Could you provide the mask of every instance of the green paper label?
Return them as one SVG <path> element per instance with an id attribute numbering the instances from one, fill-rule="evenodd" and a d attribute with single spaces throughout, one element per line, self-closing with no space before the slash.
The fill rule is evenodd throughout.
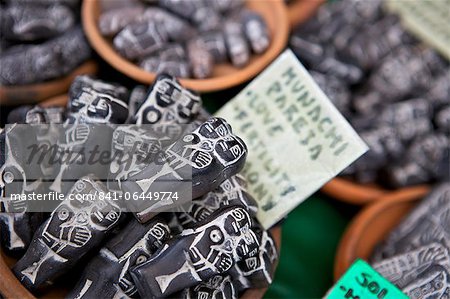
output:
<path id="1" fill-rule="evenodd" d="M 368 264 L 362 260 L 358 259 L 338 281 L 324 298 L 329 299 L 407 299 L 409 298 L 394 285 L 379 274 Z"/>
<path id="2" fill-rule="evenodd" d="M 244 140 L 248 148 L 247 162 L 242 173 L 248 181 L 249 191 L 257 201 L 259 205 L 257 217 L 260 223 L 267 229 L 283 218 L 293 209 L 368 150 L 366 145 L 317 85 L 309 74 L 291 51 L 287 49 L 268 67 L 243 90 L 220 110 L 216 115 L 224 118 L 232 125 L 233 131 Z"/>

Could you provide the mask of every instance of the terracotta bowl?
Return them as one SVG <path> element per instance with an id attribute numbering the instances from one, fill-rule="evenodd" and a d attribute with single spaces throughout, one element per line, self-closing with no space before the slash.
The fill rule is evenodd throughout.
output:
<path id="1" fill-rule="evenodd" d="M 39 102 L 53 96 L 67 92 L 72 82 L 76 76 L 83 74 L 95 74 L 97 71 L 97 64 L 93 61 L 87 61 L 78 67 L 69 74 L 61 78 L 46 82 L 26 85 L 12 86 L 0 86 L 0 105 L 19 105 L 35 103 Z"/>
<path id="2" fill-rule="evenodd" d="M 245 82 L 257 75 L 260 72 L 285 48 L 288 37 L 289 29 L 289 22 L 286 8 L 282 0 L 272 0 L 268 1 L 254 0 L 247 0 L 247 7 L 261 14 L 264 18 L 269 28 L 272 40 L 268 49 L 262 55 L 253 55 L 248 65 L 242 68 L 235 68 L 230 63 L 215 65 L 211 78 L 203 79 L 181 79 L 182 85 L 198 91 L 205 92 L 222 90 Z M 103 37 L 100 32 L 97 25 L 100 12 L 100 1 L 96 0 L 84 0 L 82 10 L 82 21 L 86 35 L 92 46 L 102 58 L 119 71 L 124 74 L 140 82 L 148 84 L 152 83 L 157 74 L 145 71 L 135 64 L 122 57 L 112 46 L 110 39 Z"/>
<path id="3" fill-rule="evenodd" d="M 289 22 L 292 29 L 294 29 L 298 25 L 304 22 L 310 18 L 316 11 L 326 0 L 292 0 L 288 5 L 288 12 Z"/>
<path id="4" fill-rule="evenodd" d="M 5 255 L 2 250 L 0 257 L 0 297 L 7 299 L 15 299 L 19 298 L 24 299 L 36 299 L 36 297 L 32 294 L 19 282 L 10 269 L 14 264 L 16 260 Z M 39 298 L 64 298 L 68 291 L 68 290 L 61 287 L 55 286 Z M 262 298 L 267 289 L 248 289 L 239 299 L 257 299 Z M 281 245 L 281 227 L 275 227 L 271 229 L 278 250 L 280 253 Z"/>
<path id="5" fill-rule="evenodd" d="M 369 260 L 376 245 L 382 241 L 401 221 L 416 204 L 421 199 L 430 191 L 430 187 L 425 185 L 403 189 L 381 197 L 374 203 L 363 209 L 353 220 L 347 228 L 339 245 L 335 260 L 334 273 L 334 278 L 336 282 L 353 262 L 358 258 Z"/>
<path id="6" fill-rule="evenodd" d="M 55 96 L 45 100 L 38 104 L 41 105 L 39 106 L 46 107 L 57 106 L 62 107 L 67 105 L 68 99 L 68 94 L 60 94 L 62 95 Z"/>
<path id="7" fill-rule="evenodd" d="M 347 203 L 357 205 L 363 205 L 371 203 L 380 199 L 382 195 L 389 194 L 395 191 L 384 189 L 374 184 L 363 184 L 357 183 L 351 180 L 337 177 L 332 180 L 323 186 L 321 190 L 324 193 L 334 198 Z"/>

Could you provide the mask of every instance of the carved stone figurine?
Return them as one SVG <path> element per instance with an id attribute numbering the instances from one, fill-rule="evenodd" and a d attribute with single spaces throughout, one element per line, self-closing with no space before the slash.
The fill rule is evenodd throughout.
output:
<path id="1" fill-rule="evenodd" d="M 56 78 L 61 76 L 67 74 L 89 58 L 91 55 L 91 50 L 82 30 L 80 26 L 75 26 L 62 35 L 41 44 L 18 45 L 7 49 L 0 57 L 0 84 L 5 85 L 19 85 L 40 82 Z"/>
<path id="2" fill-rule="evenodd" d="M 446 247 L 450 249 L 450 235 L 448 230 L 450 226 L 450 182 L 436 186 L 431 193 L 425 197 L 419 205 L 401 222 L 399 226 L 395 228 L 377 250 L 373 258 L 376 262 L 382 259 L 391 257 L 400 253 L 406 252 L 432 242 L 440 242 Z"/>
<path id="3" fill-rule="evenodd" d="M 328 96 L 332 102 L 338 109 L 342 113 L 345 115 L 349 115 L 350 101 L 351 96 L 350 91 L 345 83 L 337 77 L 332 75 L 325 75 L 319 72 L 311 71 L 310 73 L 314 80 L 324 92 Z"/>
<path id="4" fill-rule="evenodd" d="M 403 142 L 412 140 L 415 137 L 422 136 L 428 133 L 432 132 L 433 126 L 431 122 L 432 114 L 432 108 L 430 104 L 426 99 L 420 98 L 416 98 L 389 105 L 382 109 L 377 120 L 380 124 L 394 128 L 396 136 Z"/>
<path id="5" fill-rule="evenodd" d="M 220 26 L 220 21 L 221 19 L 217 5 L 211 5 L 210 1 L 193 0 L 189 1 L 182 2 L 175 0 L 160 0 L 159 5 L 190 21 L 195 24 L 197 28 L 201 31 L 208 31 L 216 29 Z M 225 2 L 224 4 L 226 7 L 227 5 Z"/>
<path id="6" fill-rule="evenodd" d="M 193 39 L 187 43 L 187 50 L 190 64 L 191 64 L 192 73 L 196 79 L 197 78 L 202 79 L 208 77 L 212 74 L 214 63 L 214 58 L 213 56 L 204 45 L 202 42 L 197 39 Z"/>
<path id="7" fill-rule="evenodd" d="M 225 41 L 229 57 L 233 65 L 237 67 L 241 67 L 245 66 L 248 62 L 250 57 L 250 49 L 245 37 L 241 23 L 233 20 L 229 20 L 224 25 L 224 31 Z"/>
<path id="8" fill-rule="evenodd" d="M 256 221 L 252 229 L 256 234 L 258 242 L 258 248 L 248 252 L 242 260 L 236 262 L 236 264 L 230 269 L 229 273 L 239 292 L 249 288 L 261 288 L 268 287 L 271 283 L 273 279 L 275 271 L 275 267 L 278 260 L 278 252 L 272 235 L 261 227 Z"/>
<path id="9" fill-rule="evenodd" d="M 186 59 L 187 59 L 186 51 L 183 46 L 177 43 L 168 43 L 154 55 L 147 57 L 140 61 L 140 66 L 147 71 L 152 72 L 159 74 L 165 73 L 175 77 L 180 77 L 182 78 L 189 77 L 190 73 L 190 69 L 189 64 Z"/>
<path id="10" fill-rule="evenodd" d="M 127 107 L 128 92 L 126 88 L 119 85 L 104 82 L 100 80 L 96 80 L 88 76 L 84 75 L 76 77 L 69 90 L 69 101 L 67 109 L 68 119 L 68 123 L 106 124 L 120 124 L 125 122 L 128 114 L 128 105 Z"/>
<path id="11" fill-rule="evenodd" d="M 450 292 L 450 182 L 436 186 L 409 215 L 392 231 L 384 242 L 378 246 L 372 259 L 374 269 L 401 289 L 410 298 L 448 298 Z"/>
<path id="12" fill-rule="evenodd" d="M 213 1 L 208 1 L 208 5 L 211 5 L 215 9 L 220 12 L 222 13 L 231 12 L 243 7 L 245 2 L 242 0 L 211 0 Z"/>
<path id="13" fill-rule="evenodd" d="M 137 85 L 131 90 L 130 95 L 128 101 L 128 117 L 126 121 L 126 123 L 131 123 L 131 121 L 142 104 L 145 101 L 147 93 L 147 89 L 145 86 L 141 85 Z"/>
<path id="14" fill-rule="evenodd" d="M 186 20 L 175 15 L 163 9 L 153 6 L 146 8 L 142 17 L 143 20 L 152 21 L 156 21 L 160 29 L 167 35 L 170 40 L 175 41 L 179 41 L 181 42 L 193 37 L 196 33 L 196 29 L 191 26 Z M 177 5 L 182 7 L 184 3 L 178 2 Z"/>
<path id="15" fill-rule="evenodd" d="M 29 245 L 35 232 L 45 219 L 43 213 L 33 212 L 35 213 L 26 212 L 26 202 L 17 200 L 11 201 L 6 201 L 0 200 L 0 216 L 1 242 L 2 248 L 8 251 L 8 253 L 15 255 L 16 254 L 21 255 L 23 252 Z"/>
<path id="16" fill-rule="evenodd" d="M 184 227 L 191 225 L 204 220 L 217 210 L 227 206 L 241 206 L 247 210 L 253 218 L 255 217 L 257 212 L 258 206 L 255 200 L 246 190 L 247 184 L 244 178 L 238 174 L 222 182 L 218 188 L 210 192 L 198 199 L 194 199 L 187 209 L 182 209 L 182 211 L 177 213 L 180 224 Z"/>
<path id="17" fill-rule="evenodd" d="M 365 131 L 360 133 L 361 138 L 368 144 L 371 150 L 359 160 L 346 170 L 347 174 L 354 174 L 356 179 L 361 182 L 372 182 L 377 178 L 380 167 L 385 165 L 389 159 L 399 158 L 404 153 L 405 149 L 404 145 L 397 136 L 394 128 L 387 126 L 381 126 L 381 127 Z"/>
<path id="18" fill-rule="evenodd" d="M 145 224 L 141 224 L 133 219 L 113 238 L 107 242 L 105 246 L 100 250 L 99 254 L 92 259 L 85 268 L 81 277 L 74 289 L 65 298 L 111 298 L 136 297 L 137 290 L 131 277 L 128 270 L 132 267 L 141 264 L 150 259 L 153 253 L 169 238 L 170 234 L 169 228 L 165 222 L 158 218 L 156 218 Z M 144 293 L 141 297 L 145 297 Z"/>
<path id="19" fill-rule="evenodd" d="M 85 255 L 93 249 L 101 244 L 109 231 L 118 223 L 121 213 L 120 208 L 110 201 L 98 200 L 98 194 L 107 192 L 105 187 L 93 177 L 87 176 L 77 181 L 67 196 L 72 196 L 73 200 L 65 200 L 53 211 L 49 219 L 43 223 L 35 234 L 31 243 L 24 256 L 13 266 L 13 272 L 22 284 L 30 290 L 34 290 L 40 287 L 51 283 L 54 279 L 68 271 L 72 267 Z"/>
<path id="20" fill-rule="evenodd" d="M 220 118 L 211 118 L 190 133 L 186 134 L 176 142 L 169 146 L 164 152 L 164 160 L 151 163 L 139 173 L 131 177 L 122 184 L 124 192 L 132 194 L 141 194 L 145 196 L 170 191 L 178 196 L 177 205 L 183 204 L 201 196 L 215 189 L 226 179 L 239 172 L 244 166 L 247 150 L 246 146 L 240 138 L 233 134 L 230 125 L 224 120 Z M 167 205 L 174 207 L 175 202 L 170 200 L 157 202 L 153 201 L 128 201 L 127 204 L 132 211 L 137 211 L 136 215 L 140 222 L 144 222 L 151 218 L 153 213 L 160 208 L 167 210 Z"/>
<path id="21" fill-rule="evenodd" d="M 161 57 L 157 54 L 156 56 L 150 57 L 144 59 L 139 63 L 140 67 L 148 72 L 157 73 L 166 73 L 175 77 L 182 78 L 187 78 L 190 74 L 190 70 L 188 62 L 184 60 L 167 60 Z"/>
<path id="22" fill-rule="evenodd" d="M 423 183 L 430 181 L 448 181 L 450 178 L 450 173 L 448 165 L 450 165 L 450 142 L 449 137 L 444 134 L 438 133 L 434 133 L 415 140 L 408 149 L 405 155 L 405 160 L 400 161 L 389 168 L 390 179 L 392 186 L 405 186 Z"/>
<path id="23" fill-rule="evenodd" d="M 65 32 L 75 24 L 75 18 L 74 14 L 67 6 L 56 3 L 52 5 L 26 4 L 20 2 L 18 3 L 13 3 L 4 9 L 1 20 L 2 38 L 5 38 L 18 41 L 33 41 L 45 39 L 57 36 Z"/>
<path id="24" fill-rule="evenodd" d="M 155 53 L 162 48 L 164 44 L 169 40 L 166 32 L 161 29 L 155 21 L 142 21 L 130 24 L 117 34 L 113 41 L 114 47 L 125 57 L 132 60 L 144 58 L 144 57 Z"/>
<path id="25" fill-rule="evenodd" d="M 31 145 L 39 146 L 53 144 L 56 139 L 52 136 L 51 126 L 42 124 L 61 124 L 64 118 L 62 107 L 47 108 L 24 106 L 10 112 L 8 116 L 8 123 L 28 124 L 31 126 L 13 126 L 8 128 L 8 137 L 3 131 L 1 137 L 2 141 L 0 150 L 4 156 L 0 165 L 0 188 L 2 200 L 2 212 L 0 213 L 1 237 L 3 247 L 11 252 L 20 252 L 28 247 L 34 233 L 44 220 L 44 215 L 38 212 L 32 213 L 26 213 L 29 202 L 7 199 L 12 194 L 28 194 L 32 192 L 39 192 L 45 185 L 41 179 L 49 178 L 52 173 L 52 168 L 45 159 L 38 164 L 25 163 L 29 154 L 27 147 Z"/>
<path id="26" fill-rule="evenodd" d="M 409 95 L 413 95 L 419 92 L 422 88 L 426 88 L 433 80 L 429 62 L 421 49 L 406 45 L 403 45 L 386 57 L 377 69 L 371 75 L 369 79 L 369 84 L 379 95 L 380 99 L 385 100 L 383 102 L 389 101 L 391 102 L 398 101 Z"/>
<path id="27" fill-rule="evenodd" d="M 255 53 L 259 54 L 265 51 L 269 47 L 270 41 L 270 34 L 268 30 L 267 25 L 262 17 L 256 13 L 249 10 L 245 10 L 242 15 L 242 21 L 244 28 L 244 32 L 250 44 L 252 49 Z"/>
<path id="28" fill-rule="evenodd" d="M 143 127 L 136 125 L 123 125 L 117 127 L 113 133 L 111 147 L 111 153 L 113 158 L 109 166 L 109 172 L 107 185 L 109 190 L 116 192 L 121 192 L 121 183 L 130 177 L 138 173 L 150 163 L 155 160 L 162 150 L 162 145 L 159 136 L 149 128 Z"/>
<path id="29" fill-rule="evenodd" d="M 326 47 L 316 40 L 317 37 L 308 33 L 305 37 L 301 32 L 299 35 L 293 35 L 290 40 L 290 45 L 293 50 L 300 59 L 304 63 L 311 69 L 321 73 L 335 77 L 349 83 L 356 83 L 360 81 L 364 74 L 360 68 L 348 63 L 337 59 L 333 50 Z"/>
<path id="30" fill-rule="evenodd" d="M 450 105 L 448 106 L 443 108 L 436 113 L 434 120 L 437 127 L 442 133 L 445 133 L 450 134 Z"/>
<path id="31" fill-rule="evenodd" d="M 215 62 L 219 63 L 225 61 L 227 57 L 227 49 L 223 32 L 219 31 L 213 31 L 211 32 L 205 33 L 201 35 L 196 37 L 194 40 L 200 44 L 203 48 L 210 52 Z"/>
<path id="32" fill-rule="evenodd" d="M 54 159 L 61 162 L 57 164 L 59 168 L 50 189 L 57 192 L 66 193 L 75 180 L 85 175 L 93 174 L 106 181 L 108 173 L 110 156 L 104 158 L 104 153 L 110 153 L 113 128 L 109 125 L 124 123 L 128 116 L 128 107 L 126 103 L 128 93 L 126 88 L 108 83 L 85 76 L 79 76 L 74 81 L 69 92 L 69 101 L 67 111 L 67 119 L 64 125 L 64 131 L 61 135 L 58 144 L 58 152 Z"/>
<path id="33" fill-rule="evenodd" d="M 450 293 L 450 253 L 449 249 L 439 243 L 432 243 L 395 256 L 380 262 L 373 265 L 374 269 L 401 289 L 408 297 L 413 299 L 430 298 L 447 298 Z"/>
<path id="34" fill-rule="evenodd" d="M 154 84 L 149 90 L 145 100 L 138 109 L 135 116 L 130 122 L 140 125 L 144 124 L 153 125 L 148 127 L 155 131 L 160 132 L 161 136 L 165 137 L 169 136 L 172 141 L 179 136 L 183 130 L 179 124 L 188 124 L 195 118 L 199 111 L 201 106 L 201 98 L 195 93 L 181 86 L 179 82 L 174 77 L 164 74 L 160 74 L 157 78 Z"/>
<path id="35" fill-rule="evenodd" d="M 173 297 L 176 298 L 190 299 L 195 298 L 209 298 L 238 299 L 238 292 L 235 285 L 230 276 L 217 275 L 206 281 L 201 283 L 194 287 L 189 288 L 185 289 L 178 294 L 174 294 Z"/>
<path id="36" fill-rule="evenodd" d="M 8 124 L 18 123 L 21 124 L 62 124 L 65 119 L 64 112 L 64 108 L 60 107 L 45 107 L 45 108 L 38 106 L 21 106 L 13 110 L 8 114 L 7 121 Z"/>
<path id="37" fill-rule="evenodd" d="M 137 5 L 132 5 L 125 7 L 121 7 L 112 9 L 105 12 L 100 15 L 98 24 L 100 32 L 104 35 L 109 36 L 113 36 L 121 30 L 127 25 L 135 21 L 140 16 L 144 13 L 144 6 L 139 4 Z"/>
<path id="38" fill-rule="evenodd" d="M 147 261 L 131 269 L 131 274 L 140 294 L 157 297 L 168 296 L 182 290 L 196 285 L 203 281 L 207 281 L 214 276 L 226 273 L 236 262 L 241 260 L 258 247 L 257 237 L 252 230 L 252 221 L 250 215 L 242 207 L 230 207 L 213 214 L 205 221 L 190 229 L 186 229 L 177 237 L 168 241 Z"/>

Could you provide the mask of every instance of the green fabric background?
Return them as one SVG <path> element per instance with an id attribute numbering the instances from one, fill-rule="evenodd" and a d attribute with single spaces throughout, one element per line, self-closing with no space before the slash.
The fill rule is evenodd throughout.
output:
<path id="1" fill-rule="evenodd" d="M 348 216 L 340 212 L 335 201 L 322 195 L 317 194 L 308 199 L 291 212 L 282 226 L 281 258 L 276 272 L 275 279 L 264 298 L 322 298 L 332 285 L 333 266 L 336 249 L 341 236 L 349 220 Z"/>

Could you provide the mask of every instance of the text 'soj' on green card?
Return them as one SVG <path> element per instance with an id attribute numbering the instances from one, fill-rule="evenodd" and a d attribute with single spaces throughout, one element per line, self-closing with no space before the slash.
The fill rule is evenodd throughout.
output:
<path id="1" fill-rule="evenodd" d="M 383 277 L 368 264 L 362 260 L 358 259 L 352 265 L 333 287 L 324 298 L 329 299 L 407 299 L 409 298 L 394 285 Z"/>
<path id="2" fill-rule="evenodd" d="M 246 164 L 242 173 L 248 181 L 250 192 L 259 203 L 258 219 L 266 229 L 272 226 L 313 193 L 367 151 L 367 146 L 321 90 L 295 56 L 291 50 L 286 50 L 268 67 L 244 89 L 215 114 L 224 118 L 231 124 L 233 131 L 245 141 L 249 151 Z"/>

